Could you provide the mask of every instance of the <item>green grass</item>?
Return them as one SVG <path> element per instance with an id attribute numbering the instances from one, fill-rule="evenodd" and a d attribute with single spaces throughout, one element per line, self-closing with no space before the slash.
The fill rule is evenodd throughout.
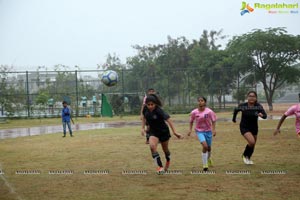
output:
<path id="1" fill-rule="evenodd" d="M 140 126 L 104 129 L 75 132 L 75 138 L 62 138 L 61 133 L 37 136 L 0 140 L 0 163 L 5 174 L 0 176 L 0 199 L 113 199 L 242 199 L 298 199 L 300 195 L 299 186 L 300 175 L 299 142 L 294 130 L 294 119 L 287 119 L 282 127 L 282 134 L 274 138 L 272 132 L 278 121 L 265 120 L 259 122 L 260 127 L 257 145 L 253 156 L 254 166 L 246 166 L 242 163 L 241 154 L 246 143 L 239 132 L 239 126 L 230 122 L 218 122 L 217 127 L 217 135 L 213 141 L 213 157 L 215 165 L 211 170 L 215 170 L 216 174 L 191 175 L 191 170 L 201 170 L 202 163 L 201 158 L 201 147 L 194 135 L 180 140 L 172 137 L 170 143 L 172 162 L 170 170 L 180 170 L 181 175 L 155 175 L 155 166 L 152 160 L 149 148 L 145 143 L 145 138 L 140 135 Z M 185 134 L 188 130 L 188 114 L 172 116 L 174 120 L 185 120 L 187 123 L 174 123 L 179 133 Z M 42 173 L 38 175 L 19 175 L 14 173 L 18 170 L 38 170 Z M 51 175 L 47 173 L 51 170 L 72 170 L 74 174 L 64 175 Z M 109 174 L 90 175 L 82 173 L 87 170 L 109 170 Z M 132 170 L 146 171 L 148 175 L 122 175 L 123 170 L 134 171 Z M 131 121 L 138 120 L 138 116 L 120 118 L 115 117 L 106 121 Z M 283 170 L 288 174 L 274 175 L 260 174 L 264 170 L 278 172 Z M 238 171 L 247 170 L 252 173 L 234 175 L 226 174 L 226 171 Z M 94 120 L 100 122 L 102 118 L 77 120 L 81 123 L 86 123 Z M 39 122 L 25 120 L 27 125 L 37 126 Z M 164 156 L 160 147 L 159 151 L 164 162 Z M 13 120 L 8 123 L 15 123 Z"/>
<path id="2" fill-rule="evenodd" d="M 39 126 L 60 125 L 61 125 L 61 118 L 42 118 L 38 119 L 16 119 L 12 120 L 7 118 L 6 122 L 0 123 L 0 129 L 22 128 Z M 87 123 L 112 122 L 121 122 L 136 121 L 140 120 L 140 116 L 115 116 L 111 118 L 109 117 L 96 117 L 86 118 L 82 117 L 78 118 L 74 118 L 75 125 L 77 123 L 83 124 Z M 187 114 L 179 114 L 175 115 L 171 115 L 172 119 L 175 120 L 185 120 L 187 119 L 189 115 Z M 218 117 L 221 118 L 231 118 L 233 113 L 229 112 L 225 112 L 223 113 L 218 113 Z"/>
<path id="3" fill-rule="evenodd" d="M 61 118 L 42 118 L 38 119 L 16 119 L 12 120 L 8 118 L 6 122 L 0 123 L 0 129 L 22 128 L 27 127 L 41 126 L 54 125 L 61 125 Z M 116 116 L 111 118 L 109 117 L 102 117 L 104 118 L 98 117 L 84 118 L 82 117 L 78 118 L 74 118 L 74 122 L 82 124 L 83 123 L 87 123 L 106 122 L 113 122 L 118 121 L 122 122 L 127 121 L 138 120 L 138 116 L 130 116 L 122 117 Z"/>

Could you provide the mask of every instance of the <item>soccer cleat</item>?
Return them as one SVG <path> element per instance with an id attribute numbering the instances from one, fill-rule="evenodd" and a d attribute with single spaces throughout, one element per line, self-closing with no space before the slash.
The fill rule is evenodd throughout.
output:
<path id="1" fill-rule="evenodd" d="M 62 137 L 66 137 L 64 134 Z"/>
<path id="2" fill-rule="evenodd" d="M 208 171 L 208 165 L 203 165 L 203 171 Z"/>
<path id="3" fill-rule="evenodd" d="M 167 161 L 165 165 L 164 170 L 167 171 L 170 165 L 170 161 Z"/>
<path id="4" fill-rule="evenodd" d="M 253 165 L 254 163 L 252 160 L 248 159 L 248 165 Z"/>
<path id="5" fill-rule="evenodd" d="M 158 167 L 156 171 L 158 175 L 160 175 L 164 174 L 164 168 L 162 167 Z"/>
<path id="6" fill-rule="evenodd" d="M 249 159 L 243 155 L 242 158 L 244 163 L 247 165 L 249 164 Z"/>
<path id="7" fill-rule="evenodd" d="M 209 167 L 213 167 L 213 162 L 211 158 L 209 158 L 208 161 L 208 165 Z"/>

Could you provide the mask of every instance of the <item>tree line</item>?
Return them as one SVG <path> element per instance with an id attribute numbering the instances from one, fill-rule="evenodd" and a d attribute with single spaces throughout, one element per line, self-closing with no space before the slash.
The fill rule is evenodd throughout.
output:
<path id="1" fill-rule="evenodd" d="M 136 55 L 127 58 L 126 63 L 122 63 L 119 57 L 114 54 L 108 54 L 106 62 L 98 66 L 99 70 L 117 70 L 120 77 L 119 84 L 113 88 L 94 88 L 80 79 L 71 72 L 67 71 L 68 66 L 56 65 L 54 69 L 57 73 L 55 83 L 48 80 L 47 87 L 42 87 L 37 93 L 35 100 L 37 104 L 45 104 L 47 99 L 56 94 L 58 99 L 64 95 L 70 93 L 90 96 L 100 91 L 118 92 L 124 95 L 127 92 L 145 91 L 149 87 L 158 89 L 163 96 L 169 99 L 168 105 L 172 105 L 171 98 L 178 98 L 178 102 L 187 102 L 188 98 L 203 95 L 217 100 L 220 107 L 224 100 L 223 96 L 231 94 L 238 101 L 243 101 L 247 88 L 254 88 L 258 83 L 262 84 L 265 98 L 270 110 L 273 110 L 273 99 L 277 90 L 286 85 L 300 83 L 300 35 L 289 35 L 285 28 L 278 28 L 256 29 L 244 34 L 232 37 L 223 49 L 217 42 L 226 38 L 221 31 L 210 31 L 204 30 L 200 38 L 190 41 L 183 36 L 176 38 L 167 37 L 167 43 L 142 46 L 138 45 L 132 46 L 136 51 Z M 0 65 L 0 106 L 7 111 L 12 110 L 12 102 L 20 102 L 20 95 L 28 93 L 28 87 L 17 80 L 11 88 L 7 82 L 7 78 L 11 69 L 7 66 Z M 21 98 L 26 105 L 30 99 Z M 76 65 L 78 72 L 81 69 Z M 39 73 L 40 67 L 36 72 Z"/>
<path id="2" fill-rule="evenodd" d="M 245 95 L 245 88 L 254 87 L 259 83 L 263 84 L 264 95 L 271 112 L 273 109 L 273 100 L 276 90 L 287 84 L 292 84 L 299 83 L 300 79 L 300 66 L 299 62 L 300 54 L 300 35 L 292 35 L 288 34 L 285 28 L 278 28 L 256 29 L 250 32 L 237 36 L 232 37 L 224 49 L 216 42 L 227 37 L 222 34 L 222 30 L 218 31 L 210 31 L 204 30 L 199 40 L 188 41 L 185 37 L 181 37 L 174 39 L 168 36 L 168 42 L 165 44 L 142 46 L 136 45 L 132 47 L 138 52 L 135 56 L 128 58 L 126 64 L 121 64 L 117 56 L 108 54 L 107 63 L 98 67 L 106 69 L 120 70 L 124 68 L 131 69 L 131 73 L 127 75 L 126 79 L 128 83 L 127 87 L 137 87 L 135 80 L 140 76 L 142 83 L 140 87 L 145 88 L 149 86 L 157 88 L 168 96 L 174 96 L 178 95 L 178 88 L 186 88 L 186 90 L 196 96 L 200 94 L 216 98 L 220 105 L 222 102 L 222 97 L 227 94 L 233 94 L 234 98 L 238 100 L 243 100 Z M 231 89 L 238 87 L 235 93 Z M 157 81 L 156 77 L 159 77 L 159 81 Z M 177 71 L 181 73 L 173 73 Z"/>

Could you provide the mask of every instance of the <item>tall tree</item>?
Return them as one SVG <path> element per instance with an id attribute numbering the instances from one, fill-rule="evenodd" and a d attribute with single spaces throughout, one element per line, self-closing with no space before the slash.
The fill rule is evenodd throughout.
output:
<path id="1" fill-rule="evenodd" d="M 56 78 L 56 82 L 51 85 L 47 86 L 49 87 L 50 94 L 54 94 L 53 95 L 52 97 L 57 100 L 64 100 L 65 96 L 66 97 L 70 98 L 72 102 L 77 102 L 75 101 L 76 91 L 76 78 L 75 74 L 68 70 L 69 67 L 64 65 L 55 65 L 54 67 L 56 74 L 57 72 Z"/>
<path id="2" fill-rule="evenodd" d="M 226 37 L 222 35 L 222 30 L 218 31 L 210 31 L 204 30 L 199 42 L 195 41 L 193 42 L 191 51 L 190 52 L 191 62 L 190 60 L 190 65 L 199 69 L 199 72 L 195 72 L 194 80 L 195 84 L 191 86 L 195 92 L 199 94 L 200 93 L 203 95 L 210 95 L 213 103 L 213 96 L 216 96 L 219 103 L 220 108 L 222 104 L 222 96 L 229 93 L 229 91 L 233 83 L 232 72 L 231 70 L 233 63 L 231 58 L 227 51 L 223 50 L 219 50 L 222 46 L 216 43 L 218 39 L 223 39 Z M 199 85 L 205 85 L 206 87 L 199 87 Z"/>
<path id="3" fill-rule="evenodd" d="M 270 111 L 274 110 L 272 102 L 275 90 L 281 87 L 285 83 L 294 83 L 300 80 L 300 70 L 294 66 L 299 63 L 300 55 L 300 35 L 295 36 L 288 34 L 285 28 L 269 28 L 265 30 L 256 29 L 249 33 L 234 37 L 228 44 L 228 49 L 229 49 L 239 55 L 240 59 L 251 59 L 252 61 L 248 68 L 252 73 L 248 76 L 253 76 L 257 81 L 262 83 L 265 95 Z"/>
<path id="4" fill-rule="evenodd" d="M 142 46 L 136 45 L 132 47 L 137 51 L 137 55 L 133 57 L 127 59 L 127 63 L 130 69 L 131 69 L 131 73 L 130 74 L 131 78 L 127 78 L 131 86 L 135 86 L 131 84 L 134 84 L 140 87 L 139 90 L 144 90 L 150 87 L 156 87 L 155 84 L 154 86 L 157 72 L 157 65 L 156 61 L 159 56 L 159 53 L 161 48 L 160 44 L 159 46 L 152 45 L 146 46 Z M 137 77 L 140 77 L 140 84 L 137 83 Z"/>
<path id="5" fill-rule="evenodd" d="M 189 78 L 187 69 L 189 65 L 189 47 L 190 45 L 188 40 L 184 37 L 179 37 L 174 39 L 168 36 L 168 44 L 162 45 L 159 53 L 159 57 L 156 60 L 158 70 L 159 78 L 158 86 L 161 90 L 164 95 L 169 97 L 169 105 L 171 105 L 170 97 L 177 97 L 177 102 L 184 105 L 186 104 L 189 90 L 188 89 L 188 78 Z"/>
<path id="6" fill-rule="evenodd" d="M 12 69 L 13 68 L 6 65 L 0 65 L 0 112 L 2 115 L 6 114 L 9 116 L 13 116 L 15 112 L 17 107 L 23 103 L 24 103 L 23 99 L 21 95 L 24 95 L 24 88 L 20 87 L 19 83 L 15 77 L 11 76 L 12 75 L 11 71 Z M 5 111 L 6 113 L 3 112 Z"/>

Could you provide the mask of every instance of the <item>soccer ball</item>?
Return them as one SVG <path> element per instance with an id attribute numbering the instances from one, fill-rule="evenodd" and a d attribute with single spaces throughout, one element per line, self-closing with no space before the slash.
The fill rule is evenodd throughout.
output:
<path id="1" fill-rule="evenodd" d="M 117 72 L 111 70 L 107 70 L 109 71 L 105 71 L 102 75 L 101 78 L 101 82 L 107 86 L 111 87 L 112 86 L 116 85 L 118 81 L 118 76 Z"/>

